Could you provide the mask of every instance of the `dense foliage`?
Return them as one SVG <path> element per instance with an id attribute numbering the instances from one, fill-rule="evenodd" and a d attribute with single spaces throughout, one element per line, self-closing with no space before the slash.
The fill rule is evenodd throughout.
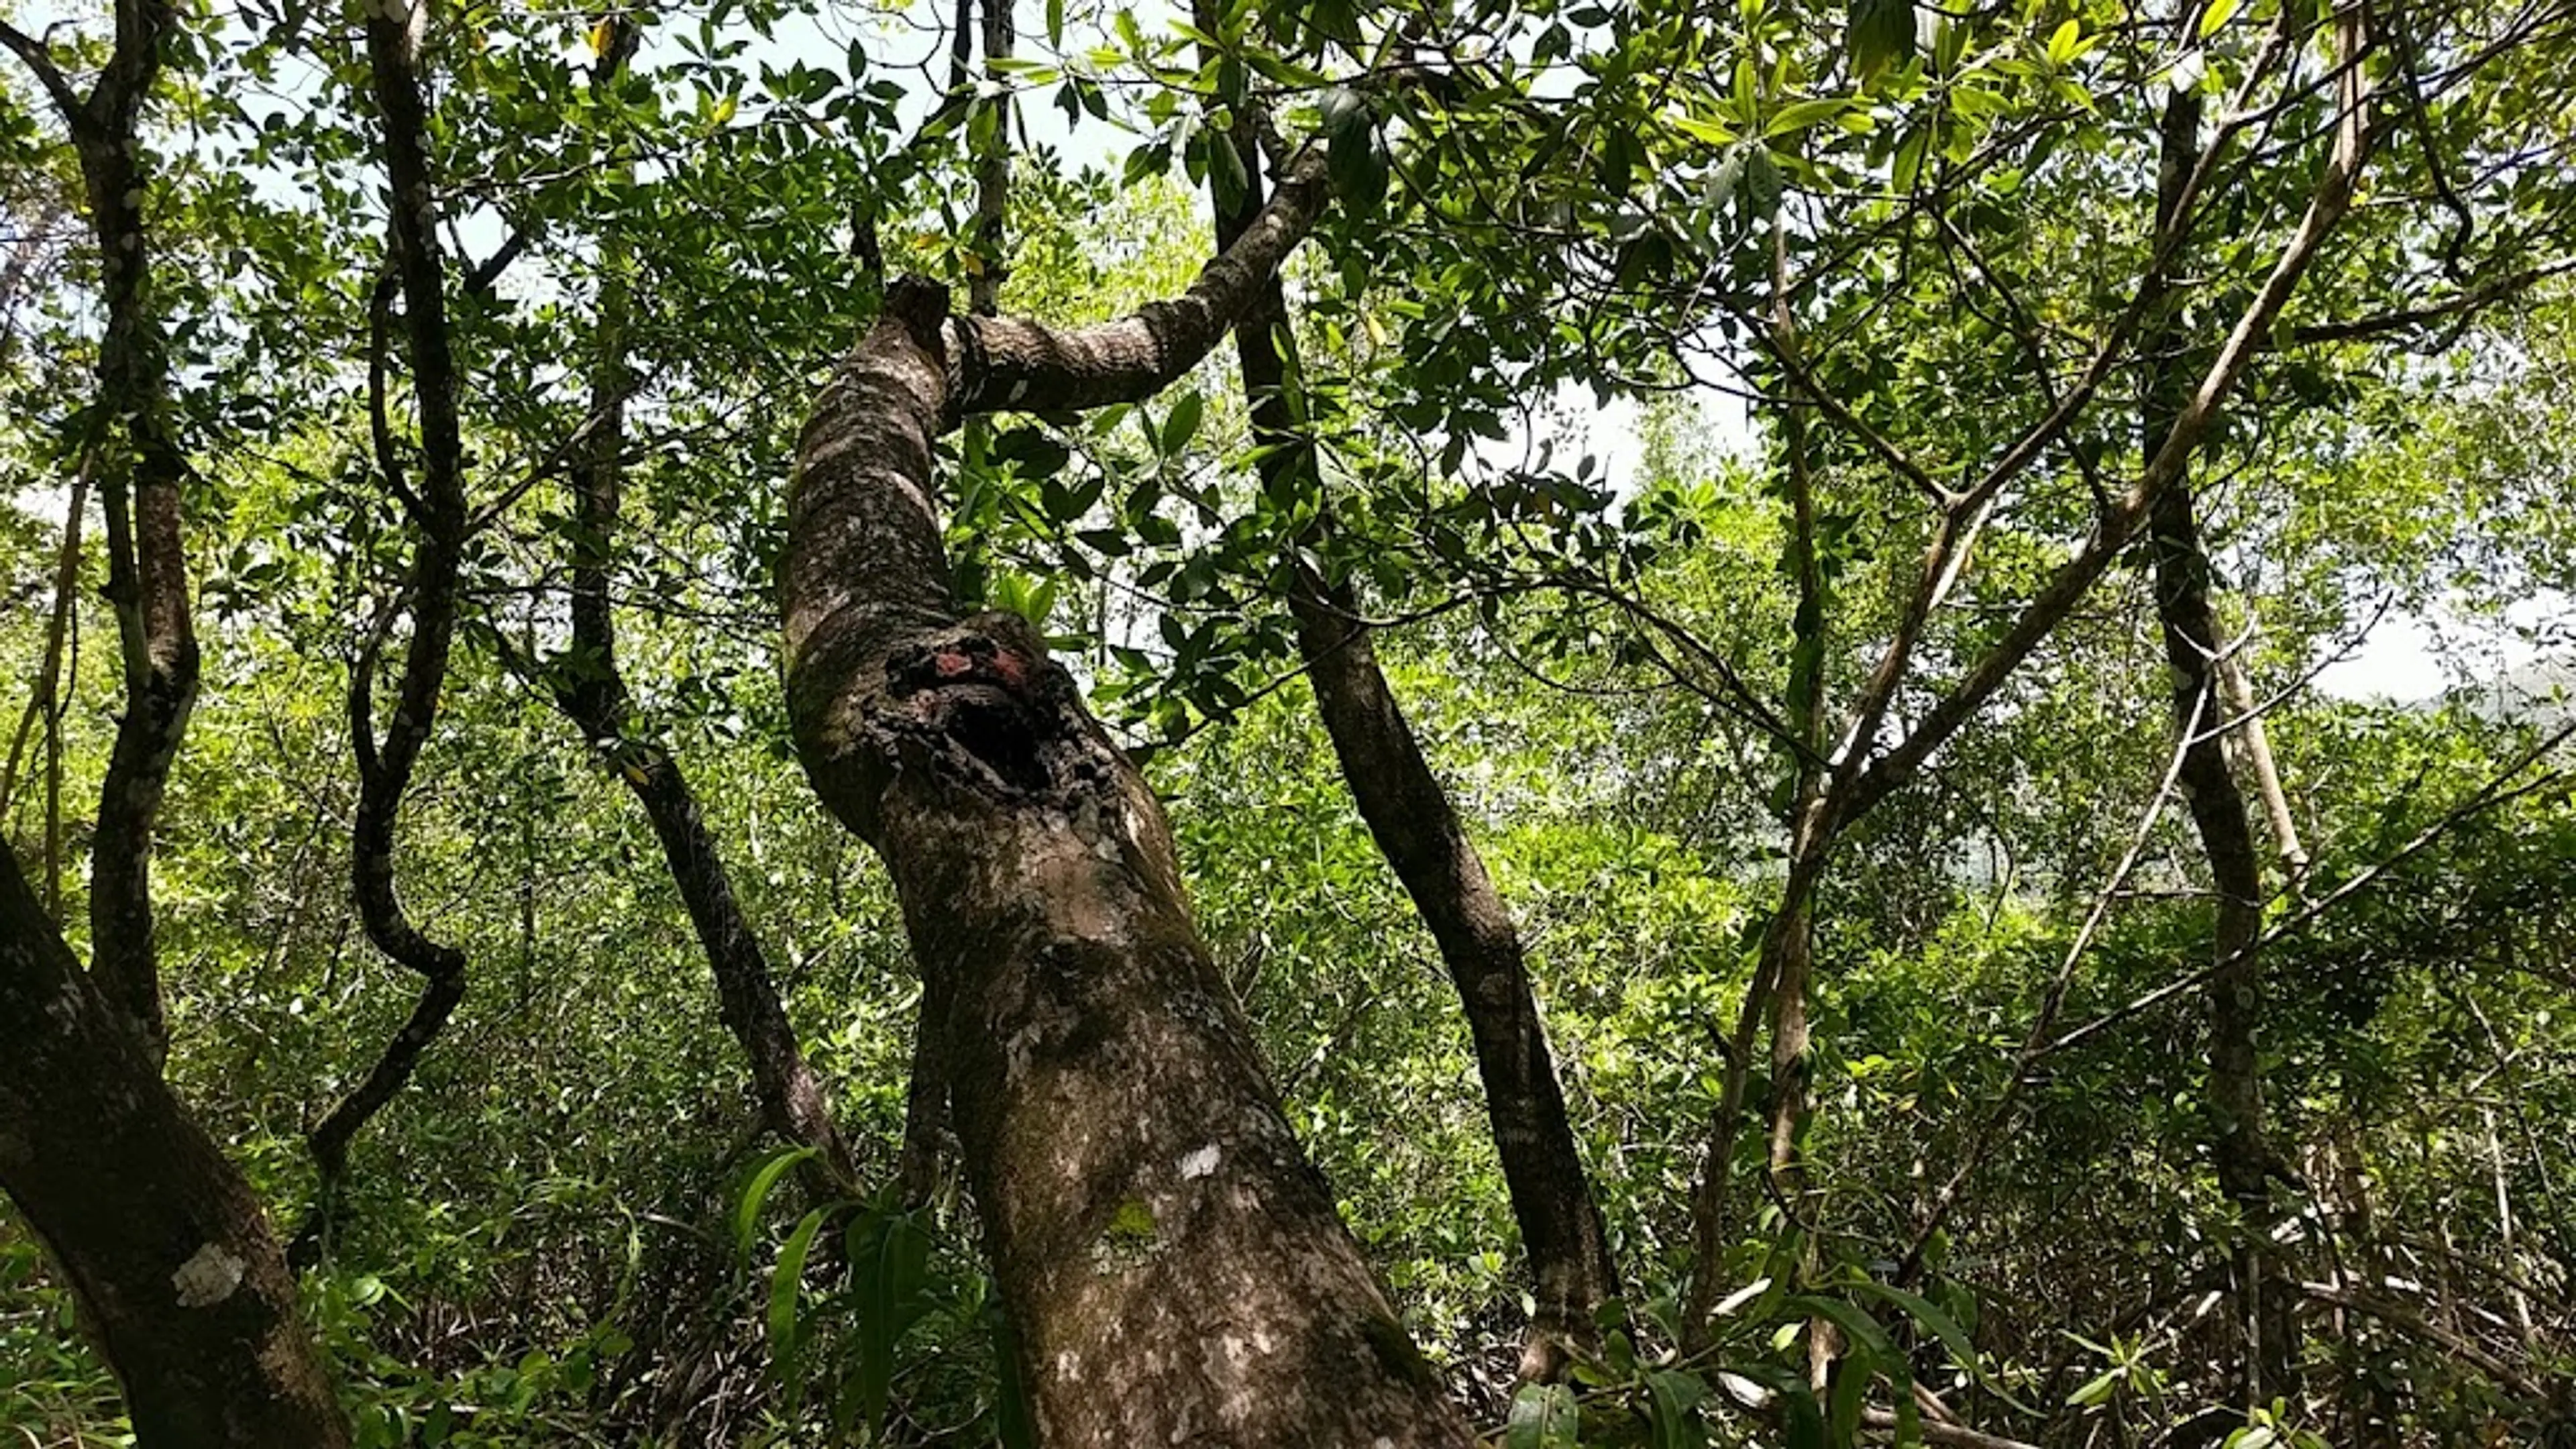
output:
<path id="1" fill-rule="evenodd" d="M 112 14 L 0 9 L 0 817 L 32 913 L 4 913 L 10 953 L 68 942 L 108 1001 L 157 981 L 129 1026 L 292 1250 L 295 1304 L 358 1444 L 1059 1444 L 1017 1342 L 971 1130 L 953 1129 L 916 944 L 938 929 L 835 810 L 778 636 L 799 428 L 901 273 L 1070 333 L 1164 299 L 1320 158 L 1331 196 L 1243 343 L 1142 398 L 968 417 L 936 444 L 954 599 L 1040 633 L 1168 810 L 1191 905 L 1296 1134 L 1410 1338 L 1477 1431 L 1508 1444 L 2576 1444 L 2576 717 L 2564 699 L 2576 572 L 2576 10 L 2557 2 L 1514 3 L 915 6 L 732 0 L 650 9 L 120 1 Z M 40 1446 L 126 1443 L 133 1381 L 33 1199 L 0 1212 L 0 1434 Z M 1612 1292 L 1557 1294 L 1510 1137 L 1479 979 L 1535 1001 L 1580 1173 L 1545 1184 L 1607 1241 Z M 1348 659 L 1460 828 L 1409 843 L 1370 800 Z M 2423 698 L 2319 687 L 2406 622 L 2448 632 L 2446 686 Z M 1510 969 L 1479 978 L 1407 848 L 1505 903 Z M 1112 1202 L 1081 1270 L 1111 1276 L 1164 1249 L 1153 1206 Z M 39 1177 L 24 1102 L 0 1073 L 0 1188 Z M 167 725 L 167 798 L 133 815 L 138 732 Z M 175 575 L 192 679 L 153 600 Z M 101 219 L 100 156 L 138 158 Z M 52 1028 L 0 1014 L 0 1055 Z M 113 895 L 148 856 L 148 916 Z M 403 210 L 406 146 L 434 180 Z"/>

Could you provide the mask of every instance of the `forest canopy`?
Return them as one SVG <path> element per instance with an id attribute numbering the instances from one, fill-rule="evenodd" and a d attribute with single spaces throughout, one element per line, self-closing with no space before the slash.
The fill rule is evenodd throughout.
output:
<path id="1" fill-rule="evenodd" d="M 2576 131 L 2576 5 L 2566 0 L 1412 1 L 700 0 L 664 6 L 0 0 L 0 1439 L 164 1449 L 428 1445 L 1419 1446 L 2576 1446 Z"/>

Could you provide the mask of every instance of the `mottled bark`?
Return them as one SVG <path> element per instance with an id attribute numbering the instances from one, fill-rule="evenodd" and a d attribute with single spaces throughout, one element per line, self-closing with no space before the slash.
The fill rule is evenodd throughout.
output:
<path id="1" fill-rule="evenodd" d="M 1006 406 L 1069 408 L 1147 396 L 1207 354 L 1302 233 L 1320 201 L 1320 165 L 1304 159 L 1259 221 L 1180 298 L 1099 327 L 1063 333 L 1033 323 L 950 316 L 946 290 L 914 277 L 895 284 L 884 314 L 818 397 L 800 447 L 783 573 L 789 702 L 799 753 L 823 802 L 888 862 L 923 976 L 943 999 L 954 1123 L 1042 1442 L 1061 1449 L 1181 1443 L 1215 1446 L 1467 1446 L 1474 1441 L 1394 1317 L 1288 1125 L 1234 997 L 1195 932 L 1161 807 L 1027 623 L 1001 613 L 957 617 L 931 477 L 933 439 L 967 411 Z"/>
<path id="2" fill-rule="evenodd" d="M 467 991 L 467 960 L 462 950 L 420 932 L 400 901 L 394 859 L 401 806 L 437 717 L 451 653 L 463 553 L 470 534 L 458 405 L 458 382 L 446 318 L 445 277 L 427 136 L 426 94 L 416 61 L 429 14 L 424 0 L 389 0 L 367 10 L 366 43 L 390 193 L 391 289 L 399 293 L 418 424 L 419 487 L 412 488 L 387 424 L 384 373 L 388 289 L 378 288 L 370 397 L 380 470 L 411 516 L 418 538 L 405 588 L 410 624 L 393 715 L 378 738 L 373 682 L 384 635 L 380 632 L 354 668 L 348 715 L 361 792 L 352 828 L 352 879 L 364 929 L 379 951 L 423 979 L 413 1011 L 360 1083 L 307 1136 L 322 1177 L 320 1202 L 296 1244 L 299 1262 L 326 1242 L 337 1190 L 353 1137 L 404 1085 Z"/>
<path id="3" fill-rule="evenodd" d="M 2245 1403 L 2260 1406 L 2276 1396 L 2295 1397 L 2298 1354 L 2295 1279 L 2286 1273 L 2269 1235 L 2276 1218 L 2268 1197 L 2275 1160 L 2266 1138 L 2257 1040 L 2263 1013 L 2262 963 L 2254 948 L 2263 926 L 2261 869 L 2247 803 L 2227 759 L 2220 669 L 2227 647 L 2211 603 L 2212 572 L 2198 529 L 2190 471 L 2186 466 L 2154 500 L 2145 546 L 2154 564 L 2156 605 L 2169 673 L 2174 720 L 2186 732 L 2178 778 L 2210 868 L 2215 899 L 2212 949 L 2218 966 L 2211 978 L 2208 1102 L 2215 1133 L 2213 1156 L 2218 1182 L 2241 1216 L 2233 1244 L 2238 1325 L 2245 1338 L 2242 1380 Z M 2179 358 L 2180 339 L 2167 311 L 2141 339 L 2149 364 L 2142 406 L 2141 447 L 2148 458 L 2161 450 L 2187 400 L 2190 379 Z M 2176 92 L 2164 111 L 2158 230 L 2170 224 L 2189 158 L 2197 153 L 2201 108 L 2197 92 Z"/>
<path id="4" fill-rule="evenodd" d="M 570 597 L 572 646 L 555 699 L 605 765 L 627 784 L 648 817 L 715 980 L 722 1020 L 745 1051 L 768 1128 L 790 1143 L 814 1150 L 806 1185 L 817 1194 L 839 1196 L 856 1191 L 856 1165 L 778 996 L 762 945 L 731 885 L 721 851 L 679 762 L 664 744 L 638 733 L 616 654 L 614 610 L 609 589 L 622 505 L 625 404 L 634 382 L 624 356 L 630 293 L 620 250 L 604 251 L 591 414 L 595 425 L 574 475 L 575 506 Z M 632 45 L 633 25 L 612 20 L 620 33 L 607 52 L 619 56 Z"/>
<path id="5" fill-rule="evenodd" d="M 295 1310 L 293 1281 L 248 1184 L 173 1096 L 131 1022 L 80 969 L 23 880 L 15 854 L 0 844 L 0 1185 L 48 1250 L 120 1384 L 140 1443 L 152 1449 L 324 1449 L 349 1442 L 335 1400 Z"/>
<path id="6" fill-rule="evenodd" d="M 1520 1369 L 1526 1379 L 1560 1377 L 1574 1357 L 1599 1354 L 1599 1312 L 1620 1297 L 1620 1279 L 1567 1109 L 1530 981 L 1520 934 L 1438 776 L 1427 763 L 1347 595 L 1292 558 L 1288 600 L 1316 700 L 1354 802 L 1430 931 L 1459 995 L 1477 1062 L 1488 1118 L 1533 1281 L 1535 1310 Z M 1273 273 L 1233 334 L 1266 488 L 1314 492 L 1314 453 L 1298 432 L 1287 391 L 1284 295 Z M 1263 185 L 1253 172 L 1233 207 L 1216 201 L 1215 231 L 1220 248 L 1231 246 L 1261 211 Z M 1234 144 L 1249 166 L 1260 151 L 1250 122 L 1236 126 Z"/>
<path id="7" fill-rule="evenodd" d="M 109 567 L 106 592 L 118 624 L 126 698 L 103 781 L 91 855 L 91 969 L 107 999 L 131 1020 L 155 1066 L 167 1054 L 148 873 L 163 792 L 197 692 L 199 661 L 188 592 L 180 494 L 189 468 L 169 417 L 169 366 L 160 318 L 151 295 L 151 253 L 144 215 L 148 179 L 137 128 L 177 15 L 163 0 L 119 0 L 110 54 L 86 97 L 74 90 L 45 43 L 0 24 L 0 44 L 20 56 L 53 102 L 75 147 L 99 262 L 103 326 L 98 345 L 96 415 L 88 445 L 97 462 Z"/>

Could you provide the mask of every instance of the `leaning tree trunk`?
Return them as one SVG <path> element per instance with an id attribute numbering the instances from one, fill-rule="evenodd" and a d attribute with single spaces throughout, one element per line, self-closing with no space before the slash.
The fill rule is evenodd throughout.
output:
<path id="1" fill-rule="evenodd" d="M 706 822 L 695 791 L 673 750 L 636 723 L 617 654 L 614 606 L 610 591 L 624 490 L 627 397 L 635 384 L 626 362 L 630 300 L 629 259 L 621 246 L 603 242 L 589 441 L 573 476 L 575 494 L 570 596 L 571 658 L 554 698 L 604 764 L 624 781 L 646 813 L 715 981 L 721 1019 L 746 1054 L 765 1125 L 785 1141 L 812 1151 L 804 1183 L 819 1198 L 851 1194 L 857 1189 L 856 1164 L 780 999 L 761 941 L 733 888 L 719 842 Z M 602 90 L 640 38 L 634 22 L 615 16 L 593 87 Z"/>
<path id="2" fill-rule="evenodd" d="M 2257 1036 L 2263 1012 L 2262 964 L 2255 948 L 2262 929 L 2263 895 L 2260 860 L 2246 798 L 2231 768 L 2225 747 L 2227 706 L 2222 669 L 2226 647 L 2211 602 L 2211 568 L 2199 531 L 2187 466 L 2153 502 L 2146 545 L 2155 566 L 2155 598 L 2171 681 L 2173 714 L 2186 738 L 2177 775 L 2211 870 L 2215 901 L 2207 1096 L 2215 1131 L 2213 1158 L 2219 1185 L 2240 1213 L 2234 1242 L 2237 1325 L 2245 1340 L 2242 1387 L 2249 1406 L 2297 1395 L 2297 1288 L 2270 1237 L 2275 1218 L 2268 1196 L 2275 1155 L 2267 1142 Z M 2150 459 L 2161 449 L 2186 403 L 2193 380 L 2182 364 L 2169 322 L 2142 339 L 2142 353 L 2150 359 L 2141 426 L 2143 450 Z M 2197 93 L 2176 93 L 2164 113 L 2158 211 L 2160 243 L 2179 208 L 2181 189 L 2199 147 L 2201 105 Z"/>
<path id="3" fill-rule="evenodd" d="M 1293 557 L 1288 601 L 1317 703 L 1356 807 L 1429 928 L 1457 990 L 1471 1038 L 1493 1138 L 1532 1277 L 1535 1305 L 1520 1368 L 1524 1380 L 1555 1380 L 1576 1359 L 1601 1352 L 1600 1311 L 1620 1297 L 1620 1280 L 1595 1196 L 1578 1147 L 1531 984 L 1518 928 L 1404 715 L 1348 595 Z M 1315 453 L 1299 432 L 1287 390 L 1286 303 L 1274 272 L 1234 334 L 1265 486 L 1280 483 L 1311 490 Z M 1232 245 L 1259 214 L 1263 198 L 1258 175 L 1248 175 L 1235 204 L 1215 198 L 1215 230 L 1220 248 Z M 1233 143 L 1246 160 L 1257 155 L 1258 129 L 1248 117 L 1234 127 Z"/>
<path id="4" fill-rule="evenodd" d="M 1104 326 L 1065 333 L 1014 320 L 951 316 L 945 288 L 909 277 L 818 399 L 800 445 L 783 573 L 789 702 L 799 753 L 825 805 L 887 860 L 947 1049 L 953 1119 L 1042 1443 L 1062 1449 L 1172 1444 L 1392 1449 L 1474 1442 L 1397 1321 L 1288 1125 L 1239 1007 L 1195 931 L 1161 807 L 1029 625 L 1005 613 L 958 617 L 932 493 L 933 440 L 967 413 L 1007 407 L 1075 409 L 1151 395 L 1207 353 L 1306 228 L 1322 195 L 1320 158 L 1305 157 L 1266 214 L 1181 297 Z"/>
<path id="5" fill-rule="evenodd" d="M 171 1093 L 135 1023 L 82 971 L 28 889 L 13 852 L 0 844 L 0 1181 L 63 1273 L 86 1325 L 122 1384 L 138 1441 L 149 1449 L 300 1449 L 347 1444 L 347 1433 L 317 1357 L 296 1313 L 292 1278 L 249 1185 Z"/>

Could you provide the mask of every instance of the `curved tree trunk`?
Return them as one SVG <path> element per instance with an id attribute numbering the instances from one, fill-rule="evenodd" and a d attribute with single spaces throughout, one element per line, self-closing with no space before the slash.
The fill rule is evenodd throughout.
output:
<path id="1" fill-rule="evenodd" d="M 1574 1136 L 1515 922 L 1407 722 L 1348 596 L 1293 558 L 1288 600 L 1317 704 L 1357 809 L 1432 934 L 1457 991 L 1473 1044 L 1491 1130 L 1533 1280 L 1535 1309 L 1519 1372 L 1527 1380 L 1555 1380 L 1575 1359 L 1600 1353 L 1600 1310 L 1620 1297 L 1620 1279 L 1594 1193 Z M 1289 397 L 1286 342 L 1275 330 L 1289 319 L 1275 272 L 1233 333 L 1265 484 L 1314 492 L 1314 453 L 1297 428 Z M 1257 129 L 1247 118 L 1235 127 L 1233 142 L 1246 164 L 1246 182 L 1233 205 L 1214 199 L 1218 247 L 1231 247 L 1261 211 Z"/>
<path id="2" fill-rule="evenodd" d="M 105 320 L 98 355 L 99 472 L 126 696 L 102 789 L 92 854 L 92 967 L 86 975 L 26 883 L 14 853 L 0 841 L 0 1183 L 61 1271 L 87 1329 L 120 1382 L 138 1440 L 152 1449 L 336 1449 L 350 1440 L 296 1306 L 293 1282 L 252 1189 L 172 1093 L 160 1074 L 166 1045 L 148 873 L 162 795 L 196 694 L 199 662 L 188 593 L 180 495 L 189 465 L 169 418 L 170 373 L 160 319 L 151 304 L 144 154 L 136 136 L 177 13 L 156 0 L 117 4 L 113 46 L 88 96 L 73 91 L 48 45 L 0 23 L 0 42 L 26 62 L 59 111 L 79 157 L 99 260 Z M 76 573 L 77 487 L 61 578 Z M 55 640 L 40 689 L 51 709 L 60 639 Z M 48 879 L 56 823 L 48 802 Z"/>
<path id="3" fill-rule="evenodd" d="M 324 1449 L 349 1442 L 336 1403 L 295 1309 L 293 1281 L 249 1185 L 175 1098 L 130 1022 L 82 972 L 25 883 L 13 851 L 0 847 L 0 1183 L 60 1267 L 86 1325 L 121 1382 L 139 1442 L 153 1449 Z"/>
<path id="4" fill-rule="evenodd" d="M 300 1263 L 326 1250 L 350 1146 L 361 1129 L 399 1093 L 466 993 L 468 960 L 462 949 L 421 932 L 400 901 L 395 863 L 400 811 L 440 708 L 453 641 L 464 552 L 471 528 L 465 488 L 458 380 L 446 318 L 445 264 L 436 231 L 439 213 L 427 137 L 427 90 L 417 67 L 429 0 L 387 0 L 366 13 L 369 69 L 391 199 L 389 271 L 376 289 L 371 316 L 370 407 L 379 469 L 412 518 L 418 537 L 405 590 L 411 623 L 394 713 L 379 739 L 373 710 L 374 676 L 390 618 L 354 667 L 348 714 L 361 791 L 352 828 L 352 883 L 366 934 L 381 953 L 421 977 L 422 989 L 409 1016 L 362 1080 L 307 1135 L 322 1180 L 316 1206 L 293 1246 Z M 387 419 L 386 354 L 393 294 L 399 292 L 418 416 L 420 487 L 412 491 Z"/>
<path id="5" fill-rule="evenodd" d="M 195 698 L 200 664 L 188 593 L 180 495 L 190 467 L 169 415 L 171 379 L 163 323 L 151 295 L 151 238 L 144 219 L 148 177 L 137 125 L 160 72 L 165 41 L 179 23 L 175 9 L 159 0 L 116 5 L 113 44 L 87 96 L 74 90 L 48 43 L 0 23 L 0 41 L 30 68 L 64 123 L 79 163 L 91 232 L 98 248 L 103 327 L 98 344 L 96 409 L 84 450 L 97 460 L 109 575 L 105 593 L 117 621 L 126 696 L 101 788 L 91 856 L 91 969 L 105 1000 L 130 1020 L 155 1067 L 167 1053 L 148 872 L 162 797 Z"/>
<path id="6" fill-rule="evenodd" d="M 819 396 L 800 445 L 783 573 L 789 702 L 799 753 L 823 802 L 888 861 L 919 964 L 944 1012 L 952 1114 L 1042 1442 L 1059 1449 L 1165 1444 L 1382 1449 L 1471 1445 L 1472 1437 L 1403 1332 L 1288 1125 L 1237 1004 L 1195 932 L 1160 805 L 1027 623 L 1007 614 L 957 617 L 932 489 L 932 441 L 967 413 L 1003 407 L 1080 408 L 1151 395 L 1207 353 L 1304 231 L 1321 199 L 1321 158 L 1305 157 L 1268 212 L 1180 298 L 1101 326 L 1067 333 L 1020 321 L 950 316 L 946 289 L 914 277 L 895 284 L 882 316 Z"/>

